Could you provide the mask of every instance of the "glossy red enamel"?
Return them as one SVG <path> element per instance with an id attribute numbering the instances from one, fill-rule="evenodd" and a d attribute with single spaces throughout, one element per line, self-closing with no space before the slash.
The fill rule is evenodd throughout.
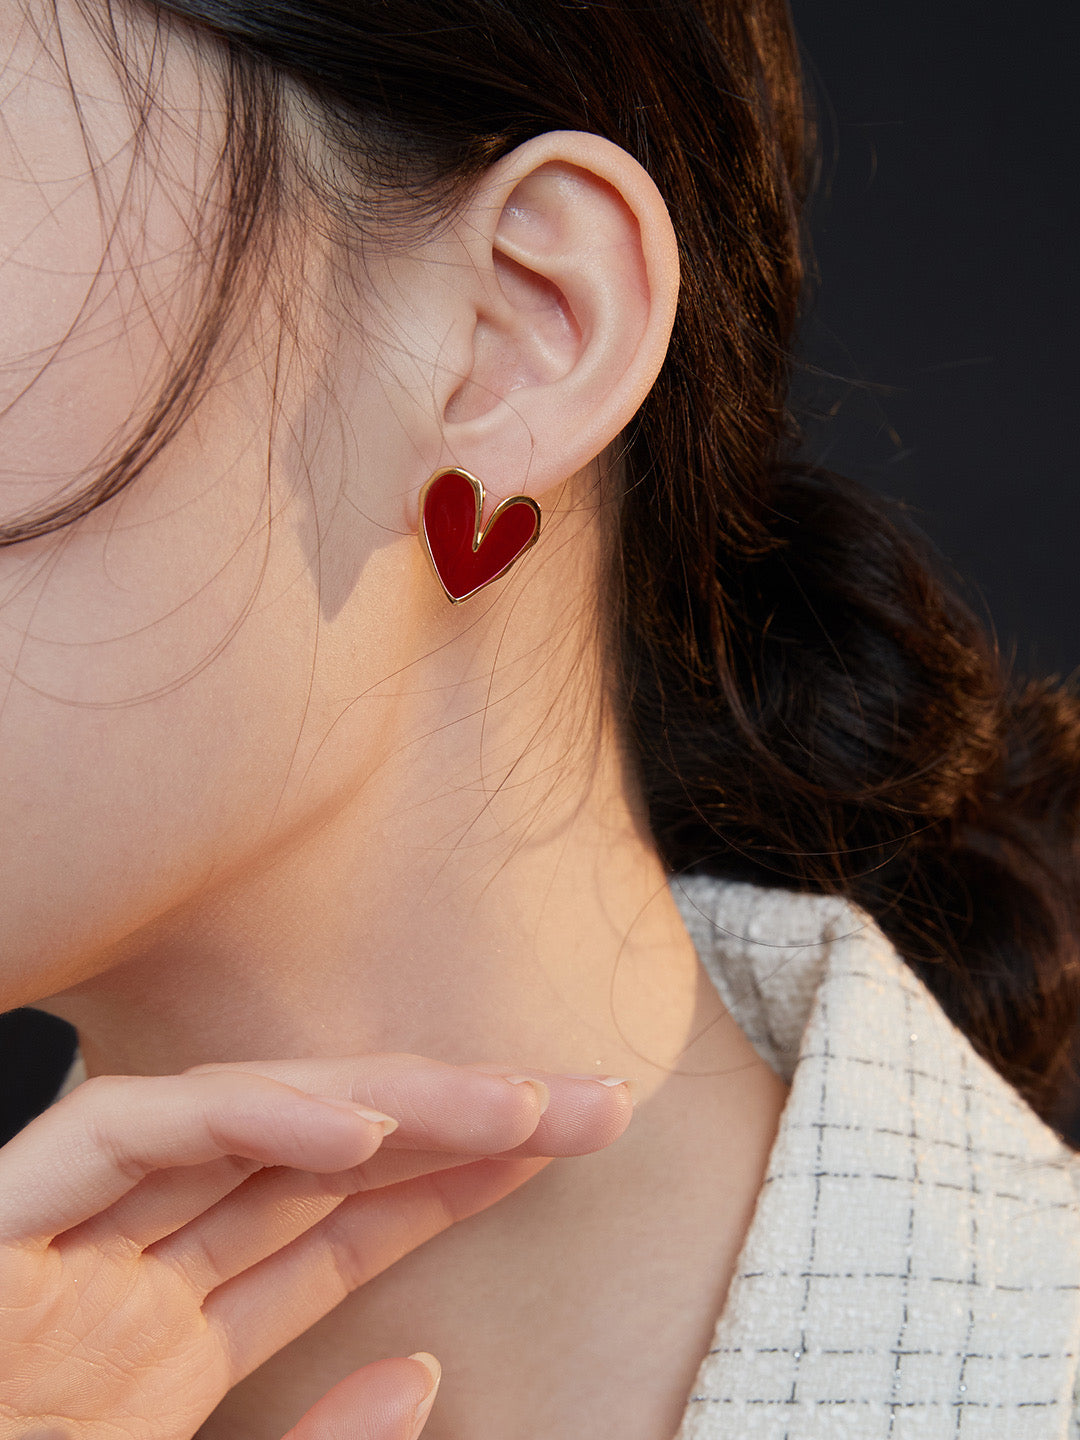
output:
<path id="1" fill-rule="evenodd" d="M 525 497 L 513 497 L 499 506 L 482 536 L 479 531 L 483 494 L 481 487 L 463 472 L 450 470 L 436 476 L 425 489 L 421 522 L 428 552 L 446 593 L 455 601 L 464 599 L 501 575 L 535 540 L 540 523 L 536 504 Z"/>

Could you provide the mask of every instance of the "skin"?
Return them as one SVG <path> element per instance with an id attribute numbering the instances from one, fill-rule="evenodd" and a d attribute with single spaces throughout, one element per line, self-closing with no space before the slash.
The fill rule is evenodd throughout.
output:
<path id="1" fill-rule="evenodd" d="M 246 293 L 198 410 L 129 490 L 64 532 L 0 551 L 0 970 L 0 1004 L 36 1003 L 76 1023 L 91 1074 L 168 1075 L 202 1063 L 397 1052 L 529 1071 L 630 1077 L 639 1105 L 628 1134 L 589 1158 L 556 1161 L 507 1199 L 413 1251 L 231 1392 L 200 1435 L 275 1437 L 359 1363 L 422 1348 L 440 1356 L 446 1379 L 426 1434 L 437 1440 L 653 1439 L 674 1432 L 746 1230 L 786 1092 L 719 1004 L 672 902 L 611 711 L 597 623 L 611 448 L 647 393 L 665 356 L 679 284 L 674 231 L 659 193 L 633 159 L 597 136 L 562 133 L 535 138 L 493 167 L 445 228 L 401 246 L 367 238 L 362 267 L 335 244 L 316 209 L 290 219 L 269 280 Z M 144 155 L 136 156 L 122 88 L 76 8 L 59 5 L 67 60 L 83 109 L 80 129 L 46 5 L 11 7 L 0 16 L 3 130 L 0 134 L 0 524 L 86 480 L 153 401 L 172 353 L 190 332 L 201 269 L 191 236 L 220 218 L 213 162 L 221 134 L 218 71 L 181 31 L 170 34 Z M 448 606 L 416 539 L 418 492 L 439 465 L 461 465 L 484 479 L 490 507 L 516 492 L 534 496 L 545 515 L 539 543 L 510 575 L 462 606 Z M 128 14 L 137 55 L 152 33 L 146 15 Z M 296 116 L 297 132 L 318 157 L 321 137 Z"/>
<path id="2" fill-rule="evenodd" d="M 78 1087 L 5 1146 L 0 1175 L 0 1433 L 5 1437 L 51 1434 L 91 1440 L 129 1433 L 156 1440 L 192 1435 L 230 1389 L 349 1293 L 424 1241 L 495 1202 L 546 1167 L 549 1155 L 571 1155 L 610 1142 L 630 1114 L 626 1088 L 552 1076 L 549 1084 L 402 1056 L 195 1067 L 179 1077 L 97 1077 Z M 414 1440 L 439 1380 L 438 1361 L 416 1354 L 366 1364 L 313 1403 L 287 1440 Z M 374 1101 L 401 1111 L 401 1123 L 371 1107 Z"/>

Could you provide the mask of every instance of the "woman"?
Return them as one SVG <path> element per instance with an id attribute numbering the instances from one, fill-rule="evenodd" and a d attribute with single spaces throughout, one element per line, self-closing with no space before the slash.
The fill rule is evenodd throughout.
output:
<path id="1" fill-rule="evenodd" d="M 921 541 L 851 484 L 795 464 L 784 400 L 801 275 L 798 226 L 806 144 L 788 16 L 775 0 L 618 7 L 539 0 L 389 0 L 372 4 L 25 0 L 4 17 L 5 466 L 2 523 L 3 1006 L 33 1002 L 75 1023 L 87 1074 L 82 1084 L 0 1153 L 5 1292 L 0 1411 L 11 1434 L 371 1437 L 515 1438 L 1069 1435 L 1080 1311 L 1076 1161 L 1048 1124 L 1077 1013 L 1075 832 L 1080 725 L 1074 697 L 1041 685 L 1009 691 L 987 641 L 938 581 Z M 430 1351 L 447 1373 L 434 1411 Z"/>

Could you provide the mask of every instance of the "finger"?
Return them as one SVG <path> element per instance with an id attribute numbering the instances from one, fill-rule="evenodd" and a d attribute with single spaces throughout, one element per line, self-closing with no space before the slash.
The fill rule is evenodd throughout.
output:
<path id="1" fill-rule="evenodd" d="M 605 1147 L 621 1136 L 632 1118 L 635 1102 L 631 1082 L 606 1078 L 569 1076 L 537 1070 L 534 1076 L 544 1083 L 552 1099 L 535 1130 L 522 1144 L 499 1153 L 503 1159 L 536 1156 L 555 1158 L 589 1154 Z M 424 1174 L 459 1166 L 469 1157 L 462 1154 L 394 1148 L 397 1132 L 374 1156 L 359 1167 L 355 1190 L 395 1184 Z"/>
<path id="2" fill-rule="evenodd" d="M 330 1216 L 288 1247 L 212 1292 L 202 1307 L 207 1323 L 216 1330 L 233 1368 L 233 1385 L 325 1315 L 354 1290 L 450 1225 L 490 1206 L 533 1177 L 550 1162 L 542 1158 L 504 1159 L 488 1159 L 346 1199 Z"/>
<path id="3" fill-rule="evenodd" d="M 152 1171 L 169 1167 L 199 1165 L 233 1154 L 268 1165 L 288 1165 L 307 1170 L 332 1172 L 352 1167 L 372 1155 L 384 1139 L 384 1126 L 349 1106 L 296 1090 L 264 1076 L 232 1073 L 155 1077 L 105 1077 L 90 1079 L 24 1129 L 0 1151 L 0 1242 L 33 1240 L 44 1243 L 116 1202 Z"/>
<path id="4" fill-rule="evenodd" d="M 380 1155 L 354 1169 L 327 1176 L 280 1168 L 260 1170 L 182 1228 L 173 1226 L 150 1239 L 138 1220 L 122 1232 L 129 1243 L 135 1243 L 148 1255 L 176 1270 L 191 1289 L 202 1296 L 282 1249 L 324 1219 L 347 1197 L 460 1166 L 469 1158 L 436 1152 L 398 1151 L 386 1156 L 389 1166 L 375 1169 Z M 110 1226 L 116 1206 L 73 1232 L 79 1243 L 106 1245 L 117 1232 Z M 177 1172 L 163 1172 L 165 1180 Z"/>
<path id="5" fill-rule="evenodd" d="M 220 1203 L 231 1194 L 236 1205 L 249 1204 L 257 1179 L 245 1184 L 256 1164 L 230 1157 L 188 1173 L 173 1171 L 152 1174 L 122 1200 L 80 1230 L 80 1238 L 103 1244 L 117 1234 L 142 1249 L 150 1246 L 215 1212 L 214 1225 L 225 1224 Z M 531 1135 L 505 1154 L 520 1156 L 541 1154 L 560 1156 L 590 1153 L 610 1143 L 622 1133 L 633 1111 L 627 1087 L 536 1072 L 555 1099 Z M 346 1180 L 342 1178 L 339 1196 L 397 1183 L 427 1173 L 458 1166 L 472 1157 L 470 1153 L 391 1148 L 388 1142 Z M 218 1283 L 254 1263 L 261 1255 L 227 1265 L 217 1237 L 207 1237 L 208 1246 L 219 1256 Z M 328 1192 L 311 1177 L 299 1180 L 295 1199 L 323 1197 Z M 496 1130 L 489 1137 L 500 1142 L 508 1137 L 496 1116 Z M 225 1066 L 206 1069 L 206 1073 L 221 1073 Z M 281 1246 L 273 1243 L 262 1253 L 269 1254 Z"/>
<path id="6" fill-rule="evenodd" d="M 357 1188 L 353 1171 L 324 1176 L 281 1168 L 260 1172 L 196 1220 L 144 1250 L 144 1256 L 173 1268 L 200 1297 L 279 1251 L 330 1215 Z"/>
<path id="7" fill-rule="evenodd" d="M 325 1176 L 281 1168 L 260 1171 L 188 1225 L 145 1248 L 145 1254 L 177 1271 L 192 1290 L 202 1296 L 280 1251 L 331 1214 L 347 1197 L 463 1165 L 462 1159 L 437 1152 L 398 1152 L 390 1156 L 394 1176 L 379 1180 L 370 1169 L 378 1157 L 353 1170 Z M 84 1225 L 78 1232 L 80 1243 L 95 1238 Z M 91 1223 L 106 1224 L 113 1211 Z"/>
<path id="8" fill-rule="evenodd" d="M 77 1228 L 78 1238 L 91 1245 L 105 1246 L 118 1239 L 140 1251 L 196 1220 L 264 1168 L 260 1162 L 235 1156 L 227 1156 L 203 1165 L 156 1171 L 147 1176 L 117 1202 Z"/>
<path id="9" fill-rule="evenodd" d="M 613 1077 L 581 1077 L 530 1069 L 529 1074 L 545 1084 L 550 1096 L 549 1104 L 532 1134 L 520 1145 L 502 1152 L 505 1156 L 530 1154 L 563 1157 L 592 1153 L 609 1145 L 625 1131 L 633 1115 L 634 1099 L 631 1082 Z"/>
<path id="10" fill-rule="evenodd" d="M 313 1406 L 282 1440 L 417 1440 L 430 1413 L 438 1391 L 441 1369 L 433 1356 L 418 1354 L 407 1359 L 391 1359 L 374 1362 L 339 1383 Z"/>
<path id="11" fill-rule="evenodd" d="M 314 1059 L 230 1062 L 195 1067 L 188 1075 L 230 1072 L 262 1075 L 301 1090 L 368 1106 L 394 1116 L 401 1122 L 391 1141 L 395 1148 L 417 1148 L 469 1155 L 497 1154 L 521 1144 L 535 1129 L 548 1097 L 541 1084 L 506 1067 L 499 1071 L 460 1067 L 410 1054 L 390 1053 Z"/>
<path id="12" fill-rule="evenodd" d="M 420 1149 L 467 1155 L 510 1153 L 560 1156 L 589 1153 L 613 1141 L 629 1123 L 633 1106 L 629 1083 L 612 1085 L 608 1078 L 578 1077 L 532 1069 L 525 1076 L 508 1067 L 488 1064 L 457 1067 L 417 1056 L 397 1053 L 326 1059 L 239 1062 L 234 1065 L 200 1066 L 189 1074 L 229 1069 L 271 1077 L 296 1088 L 364 1104 L 394 1115 L 401 1123 L 383 1150 Z M 542 1114 L 535 1108 L 523 1079 L 539 1082 L 547 1091 L 548 1105 Z M 517 1083 L 506 1083 L 511 1074 Z"/>

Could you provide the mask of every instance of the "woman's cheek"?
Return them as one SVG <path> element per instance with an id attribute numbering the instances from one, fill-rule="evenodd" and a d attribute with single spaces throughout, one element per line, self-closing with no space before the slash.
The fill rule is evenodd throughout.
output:
<path id="1" fill-rule="evenodd" d="M 67 532 L 0 553 L 5 600 L 0 610 L 0 1008 L 38 998 L 72 982 L 73 974 L 133 930 L 187 898 L 216 870 L 244 854 L 270 827 L 303 722 L 318 604 L 309 588 L 287 582 L 295 567 L 251 517 L 255 489 L 234 477 L 229 503 L 216 499 L 227 492 L 204 484 L 203 500 L 176 504 L 170 519 L 148 513 L 161 502 L 161 485 L 136 483 L 113 512 L 98 511 Z M 188 488 L 172 473 L 174 502 Z"/>

